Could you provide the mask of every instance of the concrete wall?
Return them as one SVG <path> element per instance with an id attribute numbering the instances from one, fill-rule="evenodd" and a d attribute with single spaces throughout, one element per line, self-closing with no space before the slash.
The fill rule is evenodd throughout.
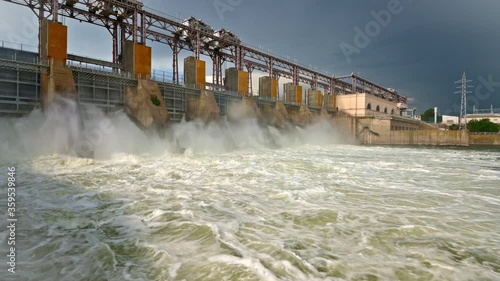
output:
<path id="1" fill-rule="evenodd" d="M 365 95 L 357 94 L 359 95 L 352 94 L 350 95 L 337 95 L 336 98 L 336 106 L 340 109 L 338 110 L 349 114 L 353 116 L 364 116 L 365 114 Z"/>
<path id="2" fill-rule="evenodd" d="M 339 112 L 334 114 L 334 115 L 331 119 L 331 123 L 335 131 L 339 137 L 338 138 L 341 142 L 349 144 L 358 144 L 359 142 L 356 136 L 357 129 L 358 125 L 358 121 L 350 115 L 340 112 Z"/>
<path id="3" fill-rule="evenodd" d="M 393 131 L 407 131 L 420 130 L 418 129 L 425 130 L 437 130 L 437 128 L 430 126 L 429 127 L 425 126 L 425 128 L 421 121 L 420 123 L 418 120 L 406 119 L 399 117 L 393 117 L 390 124 L 390 130 Z"/>
<path id="4" fill-rule="evenodd" d="M 278 98 L 278 93 L 279 91 L 278 86 L 278 82 L 277 80 L 267 76 L 264 76 L 259 78 L 259 96 L 264 97 L 271 98 L 275 100 L 279 99 Z"/>
<path id="5" fill-rule="evenodd" d="M 336 110 L 337 107 L 336 102 L 336 95 L 325 95 L 324 98 L 324 104 L 326 109 L 331 110 Z"/>
<path id="6" fill-rule="evenodd" d="M 135 43 L 127 40 L 125 43 L 125 48 L 123 52 L 122 63 L 125 71 L 133 74 L 139 79 L 149 79 L 151 75 L 152 69 L 152 52 L 151 47 Z"/>
<path id="7" fill-rule="evenodd" d="M 163 130 L 168 126 L 169 118 L 167 109 L 159 87 L 157 83 L 153 81 L 138 79 L 138 87 L 127 86 L 124 98 L 124 104 L 126 113 L 138 124 L 145 129 L 150 129 Z M 158 103 L 160 104 L 154 104 L 153 100 Z"/>
<path id="8" fill-rule="evenodd" d="M 187 97 L 187 106 L 186 119 L 187 121 L 196 120 L 200 120 L 205 123 L 207 123 L 220 120 L 221 112 L 214 95 L 211 91 L 202 90 L 199 96 L 189 95 Z"/>
<path id="9" fill-rule="evenodd" d="M 482 135 L 471 134 L 469 137 L 469 144 L 472 145 L 500 145 L 500 134 L 480 134 Z"/>
<path id="10" fill-rule="evenodd" d="M 285 83 L 283 87 L 284 87 L 284 95 L 286 103 L 302 104 L 303 95 L 302 90 L 302 86 L 291 83 Z"/>
<path id="11" fill-rule="evenodd" d="M 48 109 L 52 104 L 57 96 L 62 97 L 76 101 L 78 100 L 78 96 L 76 87 L 72 71 L 63 64 L 65 63 L 61 60 L 50 59 L 50 69 L 48 75 L 42 73 L 42 101 L 44 109 Z"/>
<path id="12" fill-rule="evenodd" d="M 313 116 L 308 107 L 303 105 L 302 105 L 297 109 L 288 109 L 288 113 L 293 124 L 297 126 L 304 127 L 311 124 L 313 120 Z"/>
<path id="13" fill-rule="evenodd" d="M 371 117 L 354 117 L 348 114 L 342 112 L 334 113 L 332 120 L 333 127 L 340 132 L 341 136 L 354 142 L 356 141 L 362 144 L 373 145 L 420 145 L 465 146 L 469 146 L 469 140 L 468 133 L 459 131 L 443 131 L 433 128 L 425 130 L 391 130 L 391 126 L 396 123 L 408 128 L 419 128 L 418 121 L 389 116 Z"/>
<path id="14" fill-rule="evenodd" d="M 237 92 L 240 96 L 246 96 L 249 92 L 249 73 L 244 71 L 237 70 L 237 69 L 233 67 L 231 68 L 226 69 L 225 74 L 225 86 L 227 86 L 229 91 Z"/>
<path id="15" fill-rule="evenodd" d="M 44 19 L 41 23 L 40 39 L 41 49 L 41 61 L 50 65 L 48 72 L 44 71 L 41 74 L 41 96 L 42 106 L 44 110 L 50 109 L 57 97 L 62 97 L 77 101 L 78 97 L 73 75 L 71 70 L 66 67 L 67 49 L 67 27 L 61 24 L 48 21 Z"/>
<path id="16" fill-rule="evenodd" d="M 263 105 L 262 114 L 268 125 L 273 126 L 277 128 L 282 129 L 286 128 L 288 124 L 291 124 L 291 120 L 287 110 L 284 104 L 280 102 L 276 102 L 274 105 L 270 104 Z"/>
<path id="17" fill-rule="evenodd" d="M 230 101 L 228 105 L 228 109 L 227 116 L 229 121 L 237 122 L 246 119 L 257 119 L 261 123 L 265 123 L 263 116 L 258 106 L 253 97 L 242 97 L 241 100 L 235 101 Z"/>
<path id="18" fill-rule="evenodd" d="M 196 58 L 191 56 L 184 59 L 184 84 L 188 87 L 203 90 L 205 89 L 206 81 L 206 66 L 205 61 L 200 60 L 196 60 Z"/>
<path id="19" fill-rule="evenodd" d="M 455 131 L 433 130 L 418 130 L 416 131 L 392 131 L 388 134 L 382 134 L 378 136 L 372 134 L 368 137 L 363 139 L 362 143 L 372 145 L 420 145 L 443 146 L 469 146 L 469 136 L 467 131 Z"/>
<path id="20" fill-rule="evenodd" d="M 322 107 L 323 103 L 323 95 L 321 91 L 309 89 L 307 91 L 307 102 L 308 106 L 317 107 Z"/>
<path id="21" fill-rule="evenodd" d="M 399 111 L 397 103 L 381 98 L 369 94 L 361 93 L 357 94 L 341 95 L 336 95 L 336 106 L 339 110 L 355 116 L 374 116 L 385 115 L 384 110 L 387 109 L 387 114 L 391 115 L 392 112 L 395 115 L 399 115 Z M 369 104 L 372 110 L 368 109 Z M 378 105 L 379 111 L 376 110 Z"/>

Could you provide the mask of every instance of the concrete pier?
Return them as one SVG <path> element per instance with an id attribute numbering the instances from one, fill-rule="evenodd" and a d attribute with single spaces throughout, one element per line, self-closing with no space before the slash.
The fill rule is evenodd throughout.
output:
<path id="1" fill-rule="evenodd" d="M 200 120 L 204 123 L 207 124 L 211 122 L 220 120 L 221 116 L 221 112 L 214 95 L 212 91 L 202 90 L 199 96 L 191 96 L 191 95 L 187 97 L 187 103 L 186 120 L 189 121 L 196 120 Z"/>
<path id="2" fill-rule="evenodd" d="M 229 121 L 236 122 L 247 119 L 257 119 L 260 125 L 265 123 L 263 116 L 258 107 L 256 102 L 253 97 L 242 97 L 241 101 L 233 101 L 228 105 L 228 109 L 227 116 Z"/>
<path id="3" fill-rule="evenodd" d="M 125 110 L 128 115 L 142 127 L 147 130 L 154 129 L 161 132 L 168 127 L 169 121 L 168 111 L 158 85 L 156 82 L 150 80 L 138 79 L 138 83 L 137 87 L 127 86 L 124 101 Z"/>
<path id="4" fill-rule="evenodd" d="M 268 76 L 264 76 L 259 78 L 259 96 L 274 99 L 272 100 L 277 100 L 279 95 L 278 80 L 272 78 Z"/>
<path id="5" fill-rule="evenodd" d="M 226 69 L 225 74 L 225 85 L 229 91 L 235 92 L 239 94 L 241 96 L 247 96 L 249 92 L 249 73 L 244 71 L 237 70 L 235 67 Z"/>
<path id="6" fill-rule="evenodd" d="M 133 74 L 137 79 L 137 86 L 127 86 L 125 91 L 124 100 L 124 105 L 126 113 L 141 127 L 147 130 L 156 129 L 161 135 L 168 126 L 169 120 L 168 112 L 158 84 L 154 81 L 149 80 L 151 76 L 151 48 L 147 46 L 130 41 L 126 41 L 124 50 L 123 65 L 125 71 Z"/>
<path id="7" fill-rule="evenodd" d="M 46 110 L 50 109 L 57 97 L 61 97 L 78 102 L 78 95 L 72 71 L 66 67 L 67 51 L 67 27 L 61 24 L 52 22 L 45 19 L 41 21 L 41 32 L 40 36 L 41 44 L 41 52 L 40 56 L 42 62 L 49 65 L 48 71 L 44 70 L 41 74 L 41 94 L 42 108 Z"/>
<path id="8" fill-rule="evenodd" d="M 206 82 L 206 65 L 205 61 L 199 60 L 192 56 L 184 59 L 184 84 L 188 87 L 197 89 L 201 90 L 205 90 Z"/>
<path id="9" fill-rule="evenodd" d="M 313 116 L 308 107 L 304 106 L 305 105 L 300 105 L 298 108 L 294 109 L 288 108 L 288 112 L 290 116 L 292 123 L 297 126 L 304 127 L 311 124 L 313 120 Z"/>
<path id="10" fill-rule="evenodd" d="M 307 105 L 313 107 L 317 107 L 321 108 L 323 105 L 323 95 L 321 91 L 310 89 L 308 89 L 307 92 Z"/>
<path id="11" fill-rule="evenodd" d="M 151 47 L 146 46 L 141 44 L 134 43 L 127 40 L 125 44 L 122 61 L 123 65 L 123 69 L 127 72 L 134 74 L 135 77 L 139 79 L 150 79 L 152 66 L 151 67 L 152 53 Z"/>
<path id="12" fill-rule="evenodd" d="M 333 110 L 337 111 L 336 98 L 336 96 L 331 94 L 330 94 L 323 96 L 324 103 L 324 107 L 325 109 L 333 111 Z"/>
<path id="13" fill-rule="evenodd" d="M 298 104 L 302 104 L 303 97 L 302 90 L 302 86 L 291 83 L 287 83 L 285 84 L 284 85 L 284 92 L 285 102 L 287 103 Z"/>
<path id="14" fill-rule="evenodd" d="M 279 129 L 284 129 L 288 127 L 292 123 L 290 117 L 286 108 L 284 104 L 280 102 L 277 102 L 273 105 L 269 104 L 263 106 L 262 114 L 266 121 L 268 125 L 273 126 Z"/>

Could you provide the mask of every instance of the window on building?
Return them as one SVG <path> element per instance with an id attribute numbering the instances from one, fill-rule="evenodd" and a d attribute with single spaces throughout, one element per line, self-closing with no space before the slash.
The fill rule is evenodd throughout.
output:
<path id="1" fill-rule="evenodd" d="M 394 109 L 391 110 L 391 115 L 394 115 Z"/>
<path id="2" fill-rule="evenodd" d="M 384 113 L 388 114 L 386 113 L 388 113 L 388 109 L 386 107 L 384 110 Z"/>
<path id="3" fill-rule="evenodd" d="M 378 112 L 380 112 L 380 106 L 377 105 L 376 110 Z"/>
<path id="4" fill-rule="evenodd" d="M 368 103 L 367 108 L 369 110 L 371 110 L 371 103 Z"/>

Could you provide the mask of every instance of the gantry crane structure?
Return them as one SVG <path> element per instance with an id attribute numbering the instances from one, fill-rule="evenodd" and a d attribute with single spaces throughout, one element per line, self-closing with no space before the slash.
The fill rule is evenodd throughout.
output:
<path id="1" fill-rule="evenodd" d="M 266 73 L 275 80 L 281 77 L 291 79 L 294 84 L 304 83 L 310 85 L 313 90 L 322 88 L 326 94 L 340 94 L 368 93 L 395 102 L 406 104 L 407 98 L 378 84 L 363 78 L 355 74 L 339 77 L 331 76 L 252 47 L 243 43 L 233 34 L 224 29 L 216 33 L 208 26 L 193 18 L 183 21 L 179 21 L 144 6 L 142 2 L 133 0 L 4 0 L 2 1 L 18 4 L 29 8 L 38 16 L 39 20 L 45 19 L 58 22 L 60 16 L 104 27 L 111 33 L 113 46 L 113 62 L 119 66 L 126 40 L 145 45 L 147 40 L 167 44 L 171 48 L 173 55 L 173 83 L 179 83 L 179 68 L 178 55 L 181 50 L 191 50 L 197 60 L 201 54 L 209 56 L 213 62 L 213 82 L 217 85 L 222 85 L 222 66 L 225 61 L 234 63 L 236 69 L 241 70 L 248 69 L 250 79 L 252 70 L 258 70 Z"/>

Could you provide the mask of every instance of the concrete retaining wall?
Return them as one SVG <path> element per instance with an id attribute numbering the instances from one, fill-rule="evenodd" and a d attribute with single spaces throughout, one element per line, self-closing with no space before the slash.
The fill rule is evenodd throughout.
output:
<path id="1" fill-rule="evenodd" d="M 305 127 L 306 126 L 311 124 L 313 120 L 313 116 L 308 107 L 301 105 L 298 110 L 289 110 L 288 112 L 293 124 L 297 126 Z"/>
<path id="2" fill-rule="evenodd" d="M 257 105 L 256 101 L 251 97 L 242 97 L 241 101 L 230 101 L 228 108 L 227 116 L 229 121 L 236 122 L 246 119 L 257 119 L 260 123 L 264 124 L 265 122 L 261 112 Z"/>
<path id="3" fill-rule="evenodd" d="M 282 129 L 286 128 L 291 122 L 288 112 L 284 104 L 280 102 L 276 102 L 274 105 L 268 104 L 263 106 L 262 114 L 265 119 L 267 122 L 267 124 L 273 126 L 277 128 Z"/>
<path id="4" fill-rule="evenodd" d="M 200 120 L 205 123 L 208 123 L 212 121 L 218 121 L 221 116 L 221 112 L 214 95 L 211 91 L 202 90 L 199 96 L 186 96 L 187 102 L 187 108 L 186 117 L 187 121 L 196 120 Z"/>
<path id="5" fill-rule="evenodd" d="M 162 130 L 168 127 L 169 118 L 167 109 L 159 88 L 158 84 L 154 81 L 138 79 L 138 86 L 136 87 L 127 86 L 124 98 L 125 112 L 142 127 L 146 129 L 151 129 Z"/>
<path id="6" fill-rule="evenodd" d="M 42 103 L 45 110 L 49 109 L 52 105 L 57 97 L 61 97 L 76 101 L 78 100 L 78 96 L 76 87 L 73 75 L 71 70 L 64 65 L 64 61 L 60 60 L 56 60 L 52 59 L 50 62 L 50 69 L 49 73 L 42 73 L 41 77 L 42 79 Z"/>
<path id="7" fill-rule="evenodd" d="M 344 143 L 353 144 L 358 144 L 359 142 L 356 137 L 355 133 L 357 129 L 357 125 L 358 123 L 356 119 L 349 115 L 338 112 L 331 119 L 331 123 L 336 133 L 339 137 L 337 138 Z"/>
<path id="8" fill-rule="evenodd" d="M 388 133 L 378 135 L 370 134 L 370 137 L 363 139 L 362 143 L 372 145 L 419 145 L 442 146 L 469 146 L 469 134 L 465 131 L 452 131 L 430 130 L 417 130 L 415 131 L 391 131 Z"/>
<path id="9" fill-rule="evenodd" d="M 471 134 L 469 137 L 469 144 L 472 145 L 500 145 L 500 134 L 492 135 L 487 134 L 483 135 L 477 135 Z"/>

